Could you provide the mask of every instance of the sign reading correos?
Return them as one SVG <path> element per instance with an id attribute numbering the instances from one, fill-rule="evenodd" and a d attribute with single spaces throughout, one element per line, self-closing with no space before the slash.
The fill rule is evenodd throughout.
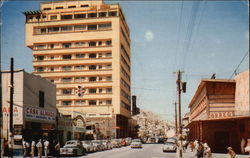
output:
<path id="1" fill-rule="evenodd" d="M 44 109 L 38 108 L 27 106 L 25 109 L 25 118 L 33 119 L 38 120 L 51 121 L 55 121 L 56 115 L 57 114 L 53 111 L 48 110 Z"/>

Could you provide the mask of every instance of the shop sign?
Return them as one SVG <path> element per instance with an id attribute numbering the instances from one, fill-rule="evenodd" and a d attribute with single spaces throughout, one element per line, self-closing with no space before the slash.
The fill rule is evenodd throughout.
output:
<path id="1" fill-rule="evenodd" d="M 23 124 L 23 108 L 22 106 L 14 105 L 13 108 L 13 120 L 14 124 Z M 2 113 L 3 111 L 3 117 L 8 118 L 9 116 L 10 111 L 10 107 L 8 106 L 3 106 Z"/>
<path id="2" fill-rule="evenodd" d="M 234 116 L 234 112 L 217 112 L 215 113 L 210 113 L 209 115 L 209 119 L 213 119 L 224 118 L 229 118 Z"/>
<path id="3" fill-rule="evenodd" d="M 51 121 L 55 121 L 56 115 L 57 114 L 53 111 L 48 110 L 44 109 L 38 108 L 27 106 L 25 109 L 25 117 L 31 119 L 38 120 Z"/>
<path id="4" fill-rule="evenodd" d="M 79 115 L 73 119 L 73 125 L 77 127 L 84 127 L 85 126 L 85 122 L 82 116 Z"/>

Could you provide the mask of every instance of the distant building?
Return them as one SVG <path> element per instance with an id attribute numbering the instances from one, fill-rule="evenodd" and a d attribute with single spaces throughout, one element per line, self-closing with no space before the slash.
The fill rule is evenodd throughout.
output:
<path id="1" fill-rule="evenodd" d="M 206 140 L 210 146 L 213 152 L 220 152 L 225 153 L 227 147 L 231 146 L 238 153 L 242 152 L 242 149 L 246 140 L 250 138 L 250 126 L 249 103 L 249 71 L 241 73 L 235 77 L 235 80 L 221 79 L 202 79 L 189 105 L 190 111 L 188 128 L 190 129 L 189 139 L 193 140 L 197 139 L 202 140 Z"/>
<path id="2" fill-rule="evenodd" d="M 37 142 L 40 139 L 47 139 L 51 141 L 55 139 L 56 131 L 56 117 L 57 113 L 56 108 L 56 88 L 54 84 L 39 76 L 34 75 L 28 73 L 23 70 L 15 70 L 14 73 L 14 104 L 13 109 L 14 143 L 14 149 L 20 149 L 19 154 L 22 153 L 22 139 L 29 142 L 33 140 Z M 9 128 L 10 88 L 10 71 L 2 71 L 2 82 L 3 120 L 3 138 L 8 141 L 9 135 Z"/>
<path id="3" fill-rule="evenodd" d="M 45 2 L 41 3 L 40 10 L 36 11 L 25 11 L 26 21 L 26 46 L 33 50 L 34 62 L 33 60 L 34 73 L 43 77 L 56 84 L 56 103 L 59 111 L 65 115 L 69 115 L 72 110 L 81 112 L 94 121 L 100 119 L 108 121 L 112 118 L 114 123 L 107 129 L 109 136 L 116 137 L 127 137 L 128 120 L 131 116 L 131 82 L 130 78 L 131 72 L 130 49 L 130 31 L 121 8 L 119 4 L 106 4 L 101 0 L 95 1 L 77 0 L 59 1 Z"/>

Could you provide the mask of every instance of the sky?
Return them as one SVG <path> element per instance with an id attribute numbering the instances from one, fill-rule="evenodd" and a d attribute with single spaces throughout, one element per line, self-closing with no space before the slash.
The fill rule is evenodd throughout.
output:
<path id="1" fill-rule="evenodd" d="M 180 70 L 185 72 L 182 75 L 182 81 L 187 82 L 187 92 L 182 94 L 182 115 L 189 111 L 188 105 L 194 94 L 202 78 L 210 78 L 214 72 L 217 78 L 222 78 L 229 79 L 239 64 L 238 73 L 249 69 L 249 35 L 249 19 L 247 2 L 243 1 L 104 1 L 107 3 L 119 3 L 123 10 L 125 17 L 130 29 L 131 43 L 132 79 L 132 94 L 137 96 L 137 103 L 138 107 L 145 110 L 149 110 L 169 120 L 174 120 L 174 103 L 177 99 L 176 86 L 176 74 L 172 73 Z M 10 57 L 14 57 L 15 65 L 15 69 L 24 69 L 28 72 L 33 72 L 32 61 L 32 51 L 25 46 L 24 18 L 23 11 L 32 10 L 39 10 L 39 1 L 7 1 L 1 7 L 1 70 L 9 69 Z M 245 54 L 248 54 L 241 64 L 240 63 Z"/>

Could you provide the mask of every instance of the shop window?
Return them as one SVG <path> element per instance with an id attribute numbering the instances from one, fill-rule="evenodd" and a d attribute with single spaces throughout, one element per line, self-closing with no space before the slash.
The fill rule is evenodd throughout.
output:
<path id="1" fill-rule="evenodd" d="M 96 93 L 96 89 L 94 87 L 93 89 L 89 89 L 89 93 L 92 94 Z"/>
<path id="2" fill-rule="evenodd" d="M 89 81 L 92 82 L 93 82 L 97 81 L 97 77 L 89 77 Z"/>
<path id="3" fill-rule="evenodd" d="M 96 65 L 90 65 L 89 68 L 89 70 L 96 70 Z"/>
<path id="4" fill-rule="evenodd" d="M 63 59 L 68 60 L 69 58 L 70 60 L 72 56 L 70 55 L 63 55 L 62 58 Z"/>
<path id="5" fill-rule="evenodd" d="M 89 13 L 88 16 L 88 18 L 93 18 L 97 17 L 97 13 Z"/>
<path id="6" fill-rule="evenodd" d="M 88 30 L 97 30 L 97 25 L 88 25 Z"/>
<path id="7" fill-rule="evenodd" d="M 64 48 L 70 48 L 71 47 L 71 43 L 63 43 L 62 46 Z"/>
<path id="8" fill-rule="evenodd" d="M 65 31 L 72 31 L 73 30 L 73 26 L 64 26 L 60 28 L 62 29 L 60 30 Z"/>
<path id="9" fill-rule="evenodd" d="M 99 17 L 106 17 L 107 16 L 107 12 L 99 12 Z"/>
<path id="10" fill-rule="evenodd" d="M 92 41 L 90 42 L 89 43 L 89 47 L 93 47 L 96 46 L 96 42 Z"/>
<path id="11" fill-rule="evenodd" d="M 58 32 L 59 32 L 59 27 L 49 27 L 48 30 L 49 33 Z"/>
<path id="12" fill-rule="evenodd" d="M 53 15 L 51 16 L 50 17 L 51 20 L 56 20 L 57 19 L 57 15 Z"/>
<path id="13" fill-rule="evenodd" d="M 95 53 L 91 53 L 90 55 L 89 53 L 89 58 L 96 58 L 96 54 Z"/>
<path id="14" fill-rule="evenodd" d="M 56 7 L 56 9 L 63 9 L 63 7 Z"/>
<path id="15" fill-rule="evenodd" d="M 86 14 L 75 14 L 74 17 L 75 19 L 79 19 L 86 18 Z"/>
<path id="16" fill-rule="evenodd" d="M 43 91 L 39 91 L 39 107 L 44 107 L 44 92 Z"/>
<path id="17" fill-rule="evenodd" d="M 89 105 L 96 105 L 96 100 L 90 100 L 89 103 Z"/>
<path id="18" fill-rule="evenodd" d="M 74 17 L 71 15 L 61 15 L 61 18 L 62 20 L 67 19 L 72 19 Z"/>
<path id="19" fill-rule="evenodd" d="M 117 16 L 117 12 L 115 11 L 111 12 L 109 12 L 109 16 Z"/>

